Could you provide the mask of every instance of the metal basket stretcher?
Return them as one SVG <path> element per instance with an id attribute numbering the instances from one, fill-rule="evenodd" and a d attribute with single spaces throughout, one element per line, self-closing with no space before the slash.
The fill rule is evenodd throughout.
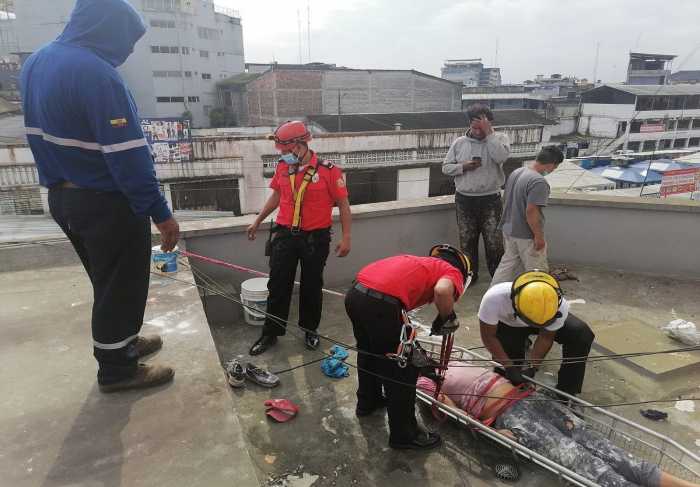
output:
<path id="1" fill-rule="evenodd" d="M 700 457 L 696 455 L 670 438 L 642 426 L 630 420 L 605 410 L 573 396 L 557 391 L 572 402 L 585 406 L 577 409 L 577 413 L 596 431 L 618 446 L 639 458 L 657 465 L 665 472 L 688 481 L 700 483 Z M 527 459 L 554 473 L 562 479 L 579 486 L 594 487 L 598 484 L 516 442 L 485 425 L 462 410 L 442 404 L 430 395 L 417 389 L 417 397 L 420 401 L 437 408 L 450 418 L 473 429 L 478 433 L 507 448 L 514 454 Z M 424 338 L 415 339 L 431 358 L 439 358 L 442 342 Z M 454 345 L 451 360 L 476 359 L 481 361 L 489 359 L 476 352 Z M 527 378 L 541 389 L 556 390 L 538 381 Z M 494 361 L 486 365 L 497 365 Z"/>

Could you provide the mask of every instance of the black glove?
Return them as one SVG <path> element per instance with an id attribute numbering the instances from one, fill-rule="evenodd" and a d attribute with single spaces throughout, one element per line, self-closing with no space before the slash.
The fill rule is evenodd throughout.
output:
<path id="1" fill-rule="evenodd" d="M 522 376 L 526 376 L 533 379 L 537 371 L 537 368 L 533 367 L 529 367 L 522 370 L 521 373 Z"/>
<path id="2" fill-rule="evenodd" d="M 516 367 L 510 366 L 512 367 L 506 367 L 505 372 L 505 376 L 514 386 L 518 386 L 526 382 L 522 374 L 522 371 L 520 367 Z"/>
<path id="3" fill-rule="evenodd" d="M 444 318 L 439 315 L 435 318 L 432 324 L 431 331 L 430 335 L 443 335 L 453 333 L 459 328 L 459 322 L 456 315 L 454 311 Z"/>

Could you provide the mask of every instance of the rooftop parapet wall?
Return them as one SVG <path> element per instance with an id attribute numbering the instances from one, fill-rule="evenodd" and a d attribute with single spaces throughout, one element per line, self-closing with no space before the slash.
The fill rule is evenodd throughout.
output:
<path id="1" fill-rule="evenodd" d="M 700 278 L 700 205 L 692 202 L 650 201 L 646 199 L 605 197 L 590 195 L 556 195 L 545 210 L 549 255 L 552 262 L 571 265 L 582 264 L 624 271 L 639 272 L 668 277 Z M 457 243 L 453 196 L 440 197 L 353 206 L 352 253 L 343 259 L 330 256 L 325 274 L 327 283 L 330 287 L 348 284 L 360 268 L 369 262 L 398 253 L 425 254 L 433 244 L 441 242 Z M 244 231 L 255 217 L 250 216 L 183 223 L 182 228 L 187 247 L 191 251 L 265 271 L 269 267 L 263 251 L 267 230 L 261 229 L 255 242 L 248 242 Z M 202 267 L 208 274 L 224 279 L 230 276 L 230 271 L 207 264 Z M 341 234 L 336 214 L 334 241 Z"/>

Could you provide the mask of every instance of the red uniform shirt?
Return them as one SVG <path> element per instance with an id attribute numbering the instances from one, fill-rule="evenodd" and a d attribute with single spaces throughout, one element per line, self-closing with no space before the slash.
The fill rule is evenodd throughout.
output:
<path id="1" fill-rule="evenodd" d="M 446 278 L 452 281 L 455 291 L 455 297 L 461 296 L 463 290 L 464 282 L 462 273 L 450 264 L 436 257 L 421 257 L 409 255 L 400 255 L 383 259 L 370 264 L 363 268 L 356 277 L 356 281 L 369 288 L 397 298 L 402 302 L 406 310 L 411 310 L 433 301 L 434 288 L 439 279 Z"/>
<path id="2" fill-rule="evenodd" d="M 301 230 L 308 231 L 330 227 L 332 223 L 332 209 L 336 202 L 348 196 L 347 188 L 340 169 L 335 166 L 328 168 L 320 164 L 314 152 L 310 164 L 318 164 L 316 174 L 308 185 L 302 201 L 301 216 Z M 294 199 L 291 187 L 289 172 L 290 165 L 280 161 L 277 165 L 275 174 L 270 184 L 270 188 L 280 193 L 280 201 L 276 224 L 291 227 L 294 211 Z M 295 177 L 295 186 L 297 190 L 300 188 L 307 165 L 300 166 Z"/>

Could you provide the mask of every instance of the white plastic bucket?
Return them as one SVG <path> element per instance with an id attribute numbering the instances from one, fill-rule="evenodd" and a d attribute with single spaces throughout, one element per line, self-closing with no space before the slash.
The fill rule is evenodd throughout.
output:
<path id="1" fill-rule="evenodd" d="M 177 245 L 171 252 L 165 252 L 161 250 L 160 246 L 154 246 L 152 249 L 152 270 L 156 272 L 169 274 L 177 272 L 177 263 L 178 249 Z"/>
<path id="2" fill-rule="evenodd" d="M 269 278 L 254 278 L 244 281 L 241 285 L 241 300 L 246 306 L 243 307 L 245 320 L 248 324 L 255 326 L 262 326 L 265 321 L 265 313 L 254 311 L 257 309 L 265 312 L 267 309 L 267 301 L 269 293 L 267 287 Z"/>

